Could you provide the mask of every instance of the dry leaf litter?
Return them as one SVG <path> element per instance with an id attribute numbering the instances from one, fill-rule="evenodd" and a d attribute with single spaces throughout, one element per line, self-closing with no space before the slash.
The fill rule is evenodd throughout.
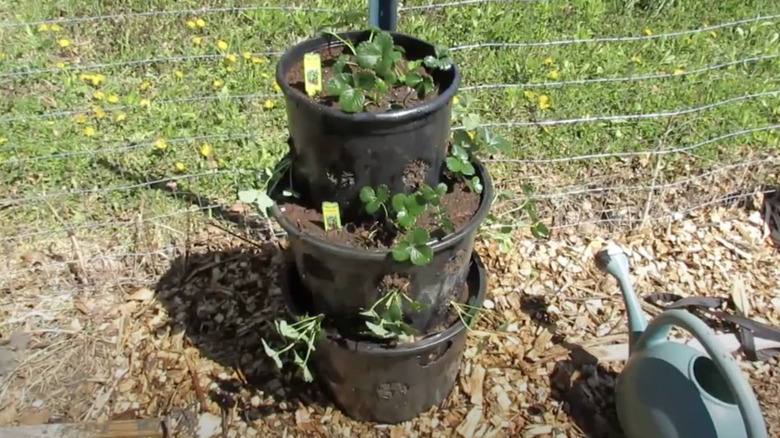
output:
<path id="1" fill-rule="evenodd" d="M 732 296 L 757 321 L 780 326 L 780 268 L 767 219 L 757 210 L 714 208 L 659 226 L 625 234 L 609 233 L 593 225 L 556 229 L 547 241 L 534 241 L 518 231 L 514 249 L 502 254 L 496 242 L 479 238 L 476 246 L 489 272 L 488 296 L 481 316 L 471 332 L 456 386 L 444 404 L 398 426 L 351 422 L 314 387 L 301 381 L 293 367 L 279 371 L 263 352 L 261 339 L 279 343 L 272 321 L 283 313 L 279 281 L 284 241 L 252 245 L 211 225 L 187 240 L 187 251 L 174 260 L 161 254 L 145 273 L 159 282 L 139 287 L 136 280 L 122 286 L 121 278 L 139 278 L 117 266 L 105 267 L 119 286 L 74 294 L 46 294 L 58 280 L 38 262 L 24 282 L 11 280 L 0 283 L 2 338 L 0 349 L 0 426 L 56 422 L 163 417 L 171 436 L 260 437 L 267 436 L 356 436 L 399 437 L 422 436 L 502 437 L 621 437 L 614 408 L 613 388 L 620 363 L 599 364 L 588 348 L 627 341 L 624 307 L 614 280 L 595 269 L 592 257 L 610 237 L 629 251 L 633 281 L 640 296 L 660 291 L 688 295 Z M 771 436 L 780 436 L 780 418 L 776 395 L 780 390 L 776 359 L 765 362 L 746 362 L 736 356 L 759 398 Z"/>

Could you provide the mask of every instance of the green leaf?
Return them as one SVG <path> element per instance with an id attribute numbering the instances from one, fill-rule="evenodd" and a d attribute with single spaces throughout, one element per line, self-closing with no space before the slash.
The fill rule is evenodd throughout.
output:
<path id="1" fill-rule="evenodd" d="M 377 62 L 374 68 L 378 75 L 383 77 L 387 75 L 392 72 L 393 66 L 393 61 L 390 57 L 386 56 L 382 56 Z"/>
<path id="2" fill-rule="evenodd" d="M 339 74 L 343 73 L 348 61 L 348 60 L 347 56 L 343 53 L 337 57 L 337 58 L 334 64 L 331 68 L 331 69 L 334 73 Z"/>
<path id="3" fill-rule="evenodd" d="M 449 48 L 446 46 L 438 44 L 434 46 L 434 51 L 436 58 L 441 59 L 449 56 Z"/>
<path id="4" fill-rule="evenodd" d="M 261 341 L 266 355 L 273 359 L 277 367 L 281 369 L 283 365 L 278 355 L 278 353 L 269 346 L 263 338 Z"/>
<path id="5" fill-rule="evenodd" d="M 410 257 L 409 251 L 411 247 L 411 244 L 405 241 L 401 241 L 396 244 L 392 250 L 392 254 L 395 261 L 402 262 L 408 260 Z"/>
<path id="6" fill-rule="evenodd" d="M 404 81 L 403 79 L 404 84 L 408 86 L 413 88 L 417 86 L 421 81 L 422 83 L 423 78 L 421 75 L 415 72 L 407 72 L 404 77 Z"/>
<path id="7" fill-rule="evenodd" d="M 467 156 L 465 149 L 473 149 L 476 145 L 466 130 L 457 130 L 453 132 L 453 146 L 458 147 L 462 154 L 456 154 L 465 157 Z"/>
<path id="8" fill-rule="evenodd" d="M 549 230 L 545 225 L 541 223 L 538 223 L 531 228 L 532 235 L 536 238 L 540 238 L 549 235 Z"/>
<path id="9" fill-rule="evenodd" d="M 415 217 L 419 216 L 423 212 L 425 208 L 425 203 L 421 201 L 421 197 L 417 194 L 412 194 L 406 197 L 405 208 L 408 213 L 409 214 Z"/>
<path id="10" fill-rule="evenodd" d="M 299 340 L 303 337 L 301 333 L 296 330 L 293 326 L 288 324 L 285 320 L 278 320 L 276 326 L 277 330 L 283 337 L 295 340 Z"/>
<path id="11" fill-rule="evenodd" d="M 481 193 L 483 189 L 481 182 L 477 176 L 474 176 L 474 177 L 466 181 L 467 186 L 474 192 L 477 193 Z"/>
<path id="12" fill-rule="evenodd" d="M 442 196 L 447 193 L 448 189 L 448 185 L 447 187 L 446 183 L 439 183 L 436 187 L 436 193 L 440 196 Z"/>
<path id="13" fill-rule="evenodd" d="M 265 193 L 261 193 L 256 200 L 256 205 L 258 209 L 263 215 L 267 217 L 267 210 L 274 206 L 275 202 Z"/>
<path id="14" fill-rule="evenodd" d="M 410 72 L 415 70 L 421 66 L 422 62 L 423 61 L 417 60 L 413 61 L 409 61 L 407 64 L 407 68 Z"/>
<path id="15" fill-rule="evenodd" d="M 422 245 L 426 244 L 430 238 L 430 236 L 427 230 L 423 228 L 414 228 L 409 235 L 407 240 L 411 243 L 418 245 Z"/>
<path id="16" fill-rule="evenodd" d="M 381 32 L 374 37 L 373 41 L 379 48 L 381 53 L 386 54 L 393 51 L 394 43 L 392 36 L 386 32 Z"/>
<path id="17" fill-rule="evenodd" d="M 377 78 L 376 88 L 379 93 L 384 94 L 387 92 L 388 88 L 388 84 L 391 86 L 395 83 L 393 82 L 388 81 L 388 79 L 392 79 L 395 80 L 394 74 L 392 77 L 389 77 L 385 79 L 381 78 Z"/>
<path id="18" fill-rule="evenodd" d="M 339 96 L 339 105 L 343 111 L 352 113 L 360 111 L 362 109 L 365 102 L 365 97 L 362 93 L 352 88 L 350 88 L 345 91 Z"/>
<path id="19" fill-rule="evenodd" d="M 355 85 L 355 87 L 364 90 L 368 91 L 372 90 L 375 86 L 377 77 L 370 71 L 362 71 L 357 73 L 353 76 Z"/>
<path id="20" fill-rule="evenodd" d="M 480 142 L 481 143 L 492 152 L 498 151 L 503 152 L 507 152 L 510 147 L 509 143 L 501 136 L 497 134 L 493 133 L 486 127 L 482 127 L 478 128 L 477 133 L 477 137 Z"/>
<path id="21" fill-rule="evenodd" d="M 376 42 L 370 41 L 366 41 L 359 44 L 356 48 L 356 61 L 360 67 L 367 68 L 373 68 L 382 56 L 382 49 Z"/>
<path id="22" fill-rule="evenodd" d="M 396 219 L 399 225 L 405 228 L 410 228 L 414 224 L 416 220 L 416 216 L 410 215 L 407 211 L 403 210 L 403 211 L 399 212 Z"/>
<path id="23" fill-rule="evenodd" d="M 367 203 L 366 202 L 365 209 L 367 213 L 372 215 L 377 212 L 382 204 L 379 202 L 375 200 L 376 201 L 371 201 Z"/>
<path id="24" fill-rule="evenodd" d="M 309 369 L 306 364 L 303 364 L 300 366 L 303 374 L 304 381 L 309 382 L 313 381 L 313 377 Z"/>
<path id="25" fill-rule="evenodd" d="M 329 79 L 326 85 L 326 91 L 330 94 L 334 96 L 341 96 L 343 93 L 352 88 L 352 76 L 347 73 L 340 73 L 335 75 Z"/>
<path id="26" fill-rule="evenodd" d="M 416 89 L 418 93 L 418 98 L 422 99 L 434 90 L 434 86 L 433 82 L 431 78 L 426 76 L 417 86 Z"/>
<path id="27" fill-rule="evenodd" d="M 386 202 L 389 198 L 389 193 L 390 195 L 389 189 L 386 185 L 382 184 L 377 187 L 376 194 L 376 199 L 381 202 Z"/>
<path id="28" fill-rule="evenodd" d="M 402 318 L 402 311 L 400 305 L 395 301 L 390 304 L 387 310 L 386 319 L 393 322 L 400 321 Z"/>
<path id="29" fill-rule="evenodd" d="M 389 71 L 381 75 L 384 80 L 384 89 L 380 90 L 383 94 L 386 93 L 388 88 L 388 84 L 391 86 L 398 82 L 399 78 L 391 71 Z"/>
<path id="30" fill-rule="evenodd" d="M 449 156 L 445 158 L 445 163 L 448 169 L 449 170 L 453 172 L 460 173 L 460 172 L 462 168 L 461 164 L 461 160 L 454 156 Z"/>
<path id="31" fill-rule="evenodd" d="M 455 172 L 460 173 L 466 176 L 470 176 L 474 174 L 475 170 L 471 162 L 467 160 L 452 156 L 446 157 L 446 164 L 449 170 Z"/>
<path id="32" fill-rule="evenodd" d="M 369 321 L 366 321 L 366 325 L 371 332 L 379 337 L 385 338 L 389 336 L 391 333 L 385 329 L 385 328 L 380 325 L 373 323 Z"/>
<path id="33" fill-rule="evenodd" d="M 426 245 L 419 245 L 411 247 L 410 256 L 411 261 L 414 265 L 421 266 L 427 264 L 431 262 L 433 257 L 433 249 Z"/>
<path id="34" fill-rule="evenodd" d="M 373 188 L 369 186 L 364 186 L 359 193 L 359 197 L 362 203 L 367 203 L 376 200 L 377 196 Z"/>
<path id="35" fill-rule="evenodd" d="M 470 131 L 476 130 L 480 124 L 480 120 L 478 115 L 472 113 L 464 116 L 463 121 L 463 126 L 465 130 Z"/>
<path id="36" fill-rule="evenodd" d="M 406 210 L 406 195 L 402 193 L 398 193 L 393 196 L 391 201 L 391 205 L 393 209 L 396 213 L 399 213 Z"/>
<path id="37" fill-rule="evenodd" d="M 243 190 L 238 192 L 238 197 L 239 201 L 247 204 L 251 204 L 255 202 L 258 198 L 260 191 L 255 189 L 251 189 L 249 190 Z"/>

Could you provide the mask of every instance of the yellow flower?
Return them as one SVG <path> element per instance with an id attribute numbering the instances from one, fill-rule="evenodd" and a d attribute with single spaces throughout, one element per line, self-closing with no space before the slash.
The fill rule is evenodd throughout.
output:
<path id="1" fill-rule="evenodd" d="M 151 103 L 149 99 L 141 99 L 139 103 L 141 107 L 150 107 L 150 106 Z"/>
<path id="2" fill-rule="evenodd" d="M 123 112 L 119 112 L 115 117 L 115 121 L 117 122 L 121 122 L 125 121 L 127 117 L 125 113 Z"/>
<path id="3" fill-rule="evenodd" d="M 119 99 L 117 95 L 113 94 L 111 94 L 107 97 L 107 101 L 110 103 L 118 103 Z"/>
<path id="4" fill-rule="evenodd" d="M 203 157 L 207 157 L 211 155 L 212 153 L 212 147 L 207 143 L 205 143 L 199 147 L 199 152 Z"/>
<path id="5" fill-rule="evenodd" d="M 252 57 L 252 53 L 249 51 L 245 51 L 242 53 L 242 57 L 246 60 L 248 60 Z"/>
<path id="6" fill-rule="evenodd" d="M 231 66 L 226 66 L 226 71 L 229 72 L 233 72 L 234 70 L 235 69 Z"/>
<path id="7" fill-rule="evenodd" d="M 70 46 L 70 42 L 68 39 L 64 38 L 60 38 L 57 40 L 57 44 L 62 48 L 65 48 Z"/>
<path id="8" fill-rule="evenodd" d="M 95 114 L 96 118 L 100 119 L 104 117 L 105 115 L 105 113 L 103 109 L 99 107 L 93 107 L 93 113 Z"/>
<path id="9" fill-rule="evenodd" d="M 277 92 L 281 90 L 280 86 L 279 85 L 275 80 L 270 88 L 275 92 Z"/>
<path id="10" fill-rule="evenodd" d="M 99 91 L 95 91 L 92 96 L 95 100 L 102 100 L 105 98 L 105 94 L 103 91 L 97 90 Z"/>
<path id="11" fill-rule="evenodd" d="M 187 27 L 191 28 L 191 29 L 196 27 L 196 22 L 193 20 L 188 20 L 186 23 Z"/>
<path id="12" fill-rule="evenodd" d="M 213 86 L 216 88 L 218 88 L 224 85 L 224 81 L 223 81 L 219 79 L 215 79 L 213 82 Z"/>
<path id="13" fill-rule="evenodd" d="M 206 21 L 201 18 L 197 18 L 195 22 L 198 27 L 202 28 L 204 27 L 206 23 L 204 22 Z"/>
<path id="14" fill-rule="evenodd" d="M 548 57 L 544 59 L 543 63 L 548 66 L 552 65 L 554 62 L 554 60 L 550 57 Z"/>
<path id="15" fill-rule="evenodd" d="M 269 77 L 269 74 L 265 73 L 261 73 L 261 78 L 266 79 L 270 78 Z"/>
<path id="16" fill-rule="evenodd" d="M 38 25 L 37 30 L 40 32 L 45 32 L 49 30 L 49 28 L 48 24 L 44 23 Z"/>
<path id="17" fill-rule="evenodd" d="M 469 136 L 472 141 L 475 140 L 476 136 L 476 132 L 474 131 L 467 131 L 468 136 Z"/>
<path id="18" fill-rule="evenodd" d="M 139 86 L 140 90 L 143 91 L 147 90 L 151 85 L 152 84 L 148 81 L 143 81 Z"/>
<path id="19" fill-rule="evenodd" d="M 184 163 L 178 161 L 174 163 L 174 168 L 175 166 L 176 171 L 181 172 L 185 170 L 185 167 Z"/>
<path id="20" fill-rule="evenodd" d="M 59 68 L 65 68 L 67 63 L 60 61 L 56 63 L 56 67 Z"/>
<path id="21" fill-rule="evenodd" d="M 82 124 L 86 122 L 87 120 L 86 116 L 83 114 L 78 114 L 77 116 L 76 114 L 75 120 L 78 124 Z"/>
<path id="22" fill-rule="evenodd" d="M 646 27 L 644 30 L 645 35 L 649 36 L 653 34 L 653 32 L 650 28 Z"/>
<path id="23" fill-rule="evenodd" d="M 191 40 L 194 45 L 198 45 L 198 46 L 202 44 L 203 38 L 199 36 L 193 36 Z"/>
<path id="24" fill-rule="evenodd" d="M 673 70 L 673 74 L 678 75 L 683 74 L 684 72 L 684 70 L 680 68 L 676 68 Z"/>
<path id="25" fill-rule="evenodd" d="M 8 141 L 7 138 L 3 137 L 0 137 L 0 145 L 1 145 L 7 142 Z"/>
<path id="26" fill-rule="evenodd" d="M 88 137 L 91 137 L 95 135 L 95 128 L 91 126 L 86 126 L 83 131 L 84 135 Z"/>
<path id="27" fill-rule="evenodd" d="M 554 70 L 548 73 L 548 77 L 551 79 L 555 79 L 554 80 L 559 78 L 559 72 Z"/>
<path id="28" fill-rule="evenodd" d="M 541 110 L 547 109 L 551 107 L 549 96 L 543 94 L 539 96 L 538 105 Z"/>
<path id="29" fill-rule="evenodd" d="M 533 101 L 535 97 L 535 93 L 533 91 L 529 90 L 525 90 L 524 93 L 524 95 L 528 100 Z"/>
<path id="30" fill-rule="evenodd" d="M 174 73 L 176 77 L 180 79 L 183 78 L 184 74 L 183 71 L 179 70 L 176 70 Z"/>
<path id="31" fill-rule="evenodd" d="M 85 73 L 80 75 L 80 76 L 82 80 L 86 80 L 92 83 L 92 85 L 97 86 L 101 84 L 104 80 L 105 76 L 101 74 L 95 74 Z"/>
<path id="32" fill-rule="evenodd" d="M 52 24 L 50 28 L 52 32 L 59 32 L 61 29 L 61 27 L 57 24 Z"/>
<path id="33" fill-rule="evenodd" d="M 234 63 L 237 61 L 237 58 L 235 54 L 227 54 L 225 58 L 227 62 Z"/>
<path id="34" fill-rule="evenodd" d="M 264 103 L 264 108 L 269 109 L 270 109 L 275 107 L 275 103 L 273 100 L 269 99 L 266 99 Z"/>
<path id="35" fill-rule="evenodd" d="M 710 36 L 711 34 L 712 38 L 717 38 L 717 33 L 713 30 L 714 31 L 710 31 Z"/>
<path id="36" fill-rule="evenodd" d="M 453 99 L 453 104 L 457 105 L 459 102 L 459 98 L 458 96 L 454 96 Z"/>
<path id="37" fill-rule="evenodd" d="M 222 40 L 218 40 L 217 45 L 217 47 L 221 50 L 226 50 L 228 47 L 228 43 Z"/>
<path id="38" fill-rule="evenodd" d="M 266 61 L 265 59 L 261 57 L 255 57 L 257 56 L 253 57 L 252 56 L 251 62 L 257 64 L 263 63 Z"/>
<path id="39" fill-rule="evenodd" d="M 641 57 L 638 55 L 634 55 L 631 57 L 631 61 L 635 63 L 641 63 Z"/>
<path id="40" fill-rule="evenodd" d="M 162 138 L 158 138 L 155 142 L 154 144 L 155 148 L 159 150 L 163 150 L 166 149 L 167 145 L 167 144 L 166 140 Z"/>
<path id="41" fill-rule="evenodd" d="M 5 58 L 5 54 L 4 52 L 0 52 L 0 60 L 4 59 Z"/>

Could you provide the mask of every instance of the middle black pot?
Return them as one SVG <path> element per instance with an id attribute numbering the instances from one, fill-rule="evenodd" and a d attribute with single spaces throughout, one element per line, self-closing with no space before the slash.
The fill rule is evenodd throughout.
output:
<path id="1" fill-rule="evenodd" d="M 316 204 L 326 201 L 339 203 L 345 213 L 360 207 L 358 196 L 362 187 L 384 184 L 394 193 L 410 191 L 410 180 L 421 179 L 431 186 L 436 184 L 445 155 L 450 135 L 451 102 L 460 82 L 460 75 L 455 65 L 448 70 L 433 71 L 432 76 L 439 89 L 439 94 L 433 99 L 413 107 L 379 112 L 361 112 L 352 114 L 321 104 L 290 85 L 288 75 L 294 69 L 299 69 L 305 53 L 340 49 L 344 44 L 322 36 L 299 43 L 287 50 L 277 63 L 276 79 L 285 97 L 290 143 L 295 164 L 296 179 L 304 183 L 303 191 Z M 431 43 L 400 33 L 391 33 L 395 43 L 405 49 L 405 53 L 412 59 L 421 59 L 436 52 Z M 369 30 L 339 33 L 340 37 L 356 44 L 369 38 Z"/>
<path id="2" fill-rule="evenodd" d="M 303 231 L 288 219 L 276 203 L 271 209 L 273 217 L 288 234 L 290 248 L 303 284 L 312 292 L 314 311 L 336 317 L 352 318 L 361 311 L 368 309 L 388 291 L 382 284 L 390 278 L 405 278 L 408 282 L 406 293 L 413 300 L 425 306 L 422 310 L 415 311 L 405 302 L 404 314 L 409 317 L 411 326 L 424 333 L 442 321 L 449 301 L 455 290 L 465 284 L 471 254 L 479 227 L 486 217 L 491 207 L 493 195 L 493 184 L 486 168 L 476 159 L 473 164 L 483 187 L 478 210 L 462 228 L 432 244 L 433 258 L 431 262 L 420 267 L 409 262 L 396 262 L 389 250 L 363 249 L 337 244 Z M 284 184 L 289 178 L 289 174 L 281 177 L 275 190 L 285 190 Z M 275 200 L 275 194 L 271 192 L 271 198 Z"/>

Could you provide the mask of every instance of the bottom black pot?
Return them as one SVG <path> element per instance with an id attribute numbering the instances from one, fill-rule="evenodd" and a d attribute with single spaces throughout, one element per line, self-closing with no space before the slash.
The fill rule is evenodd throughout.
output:
<path id="1" fill-rule="evenodd" d="M 433 406 L 442 403 L 454 386 L 459 370 L 468 328 L 458 319 L 454 324 L 445 330 L 415 342 L 392 347 L 368 342 L 347 340 L 335 334 L 327 334 L 318 341 L 312 354 L 312 366 L 318 380 L 332 397 L 336 405 L 347 415 L 356 420 L 389 424 L 402 422 L 412 419 Z M 295 317 L 311 309 L 311 293 L 302 284 L 295 265 L 289 264 L 285 269 L 282 288 L 289 312 Z M 486 274 L 481 261 L 476 253 L 472 253 L 467 280 L 469 291 L 468 305 L 471 318 L 481 306 L 486 294 Z"/>

